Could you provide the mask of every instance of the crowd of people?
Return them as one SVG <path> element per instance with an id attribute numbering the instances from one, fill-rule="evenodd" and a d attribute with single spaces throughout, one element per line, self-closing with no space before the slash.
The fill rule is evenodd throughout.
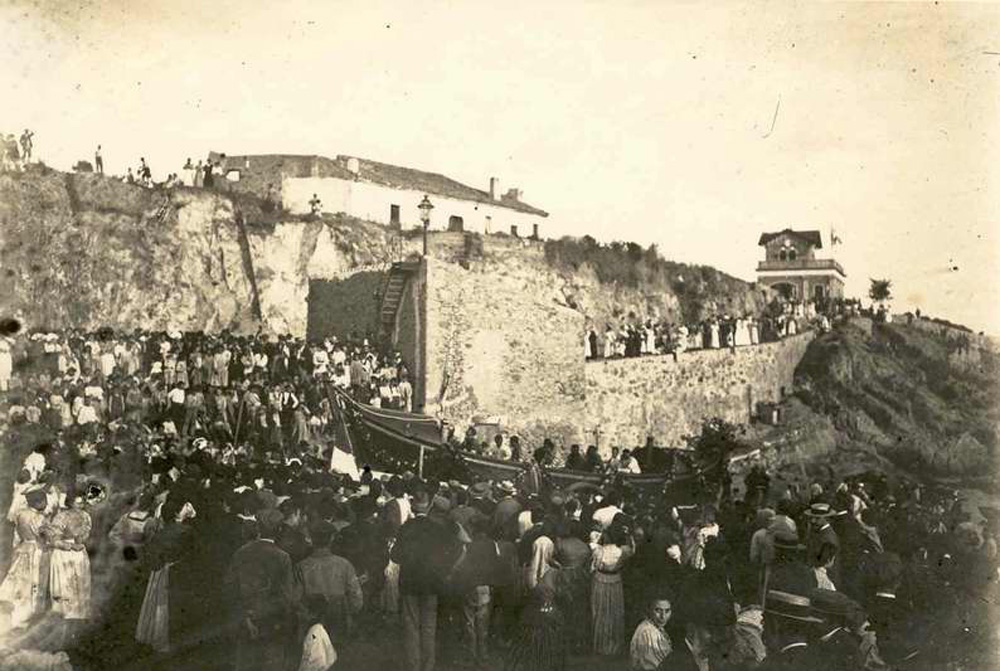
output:
<path id="1" fill-rule="evenodd" d="M 710 349 L 732 349 L 776 341 L 797 334 L 808 327 L 824 332 L 831 328 L 831 320 L 848 313 L 842 310 L 825 309 L 834 306 L 823 306 L 819 309 L 814 301 L 783 301 L 774 303 L 774 308 L 760 315 L 746 314 L 737 317 L 726 313 L 691 324 L 673 323 L 663 320 L 625 320 L 617 327 L 607 323 L 602 334 L 593 327 L 588 330 L 585 340 L 586 356 L 587 360 L 638 357 L 648 355 L 672 354 L 676 356 L 686 351 Z"/>
<path id="2" fill-rule="evenodd" d="M 662 493 L 636 492 L 611 479 L 606 487 L 555 490 L 545 485 L 545 458 L 533 458 L 528 481 L 432 482 L 410 472 L 377 475 L 366 468 L 355 478 L 331 470 L 323 419 L 324 385 L 341 385 L 365 401 L 379 395 L 380 382 L 406 381 L 406 367 L 364 343 L 169 333 L 120 334 L 67 332 L 18 339 L 2 393 L 7 451 L 23 450 L 7 519 L 14 528 L 9 565 L 0 587 L 0 611 L 15 631 L 16 646 L 69 650 L 75 668 L 107 668 L 141 660 L 144 668 L 326 669 L 365 645 L 394 646 L 408 670 L 433 671 L 438 654 L 477 669 L 495 663 L 510 669 L 564 669 L 576 654 L 627 660 L 632 669 L 888 669 L 943 652 L 913 637 L 923 622 L 958 605 L 969 623 L 982 623 L 983 591 L 996 588 L 997 524 L 973 525 L 957 498 L 882 479 L 811 482 L 801 490 L 776 483 L 759 467 L 711 498 L 676 507 Z M 623 451 L 607 462 L 589 451 L 566 458 L 586 468 L 634 472 L 636 457 Z M 512 437 L 496 449 L 522 449 Z"/>
<path id="3" fill-rule="evenodd" d="M 7 171 L 20 171 L 33 159 L 33 142 L 34 132 L 26 128 L 18 137 L 13 134 L 0 134 L 0 172 Z"/>

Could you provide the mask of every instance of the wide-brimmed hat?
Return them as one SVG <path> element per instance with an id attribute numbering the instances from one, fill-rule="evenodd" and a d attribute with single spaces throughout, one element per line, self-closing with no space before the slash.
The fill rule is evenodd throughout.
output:
<path id="1" fill-rule="evenodd" d="M 834 510 L 828 503 L 818 502 L 810 505 L 809 509 L 804 512 L 805 516 L 814 519 L 820 519 L 829 518 L 845 514 L 845 511 L 840 511 Z"/>
<path id="2" fill-rule="evenodd" d="M 812 614 L 811 600 L 807 597 L 773 589 L 767 591 L 765 610 L 767 615 L 796 621 L 818 623 L 824 621 Z"/>
<path id="3" fill-rule="evenodd" d="M 516 492 L 513 482 L 508 480 L 504 480 L 497 485 L 497 489 L 502 493 L 512 495 Z"/>
<path id="4" fill-rule="evenodd" d="M 492 490 L 492 488 L 489 482 L 478 482 L 469 487 L 468 492 L 471 497 L 478 499 L 485 498 L 489 496 Z"/>
<path id="5" fill-rule="evenodd" d="M 845 622 L 855 625 L 862 623 L 865 617 L 864 610 L 859 603 L 842 593 L 826 589 L 815 589 L 810 593 L 809 598 L 814 615 L 826 621 Z"/>
<path id="6" fill-rule="evenodd" d="M 785 529 L 781 529 L 771 534 L 772 541 L 775 550 L 783 550 L 787 551 L 804 550 L 806 546 L 799 543 L 799 535 L 792 531 Z"/>

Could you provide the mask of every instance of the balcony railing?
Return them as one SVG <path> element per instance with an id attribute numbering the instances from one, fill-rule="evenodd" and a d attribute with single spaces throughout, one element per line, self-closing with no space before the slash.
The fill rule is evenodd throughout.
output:
<path id="1" fill-rule="evenodd" d="M 759 261 L 757 271 L 787 271 L 810 270 L 833 270 L 846 277 L 846 273 L 838 262 L 832 259 L 798 259 L 783 261 L 779 260 Z"/>

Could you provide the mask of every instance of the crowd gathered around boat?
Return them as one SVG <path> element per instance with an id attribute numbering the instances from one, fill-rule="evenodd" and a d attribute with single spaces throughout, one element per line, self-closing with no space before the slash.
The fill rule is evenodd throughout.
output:
<path id="1" fill-rule="evenodd" d="M 405 408 L 412 397 L 405 363 L 361 338 L 315 342 L 279 337 L 140 332 L 127 335 L 108 331 L 37 333 L 5 340 L 0 355 L 5 449 L 18 463 L 11 486 L 5 553 L 10 559 L 0 589 L 0 612 L 8 629 L 3 656 L 31 650 L 68 655 L 74 668 L 146 668 L 327 670 L 366 645 L 393 646 L 397 667 L 423 671 L 456 663 L 470 668 L 567 669 L 581 654 L 626 664 L 633 669 L 892 669 L 942 657 L 933 644 L 937 613 L 961 613 L 976 635 L 995 646 L 984 599 L 996 591 L 998 519 L 975 520 L 959 496 L 873 475 L 788 486 L 757 465 L 738 483 L 725 477 L 714 494 L 681 504 L 662 491 L 635 490 L 613 475 L 641 472 L 635 451 L 623 450 L 605 458 L 594 449 L 571 449 L 563 467 L 613 476 L 594 484 L 555 488 L 547 478 L 552 443 L 525 446 L 513 435 L 487 445 L 468 432 L 462 447 L 524 462 L 525 478 L 435 481 L 415 473 L 340 472 L 334 465 L 336 423 L 329 388 L 339 388 L 366 405 L 386 402 Z"/>

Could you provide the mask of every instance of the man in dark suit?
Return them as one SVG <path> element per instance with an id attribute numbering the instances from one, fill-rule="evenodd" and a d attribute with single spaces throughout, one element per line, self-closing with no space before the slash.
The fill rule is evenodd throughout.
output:
<path id="1" fill-rule="evenodd" d="M 840 551 L 840 541 L 830 522 L 837 514 L 828 503 L 818 502 L 812 504 L 804 513 L 810 524 L 807 542 L 806 555 L 808 564 L 815 569 L 825 568 L 830 579 L 836 584 L 839 576 L 838 572 L 837 558 Z"/>
<path id="2" fill-rule="evenodd" d="M 275 539 L 284 517 L 278 510 L 268 509 L 258 513 L 259 537 L 247 543 L 237 550 L 231 561 L 226 581 L 234 595 L 239 614 L 239 624 L 236 645 L 236 671 L 267 671 L 286 668 L 290 652 L 294 650 L 299 606 L 294 588 L 292 562 L 288 554 L 276 545 Z"/>
<path id="3" fill-rule="evenodd" d="M 460 538 L 458 525 L 443 517 L 427 517 L 431 502 L 427 491 L 418 491 L 412 503 L 414 517 L 401 526 L 391 553 L 392 560 L 400 565 L 400 587 L 404 651 L 407 667 L 410 671 L 433 671 L 435 666 L 438 597 L 444 590 L 465 550 Z"/>

